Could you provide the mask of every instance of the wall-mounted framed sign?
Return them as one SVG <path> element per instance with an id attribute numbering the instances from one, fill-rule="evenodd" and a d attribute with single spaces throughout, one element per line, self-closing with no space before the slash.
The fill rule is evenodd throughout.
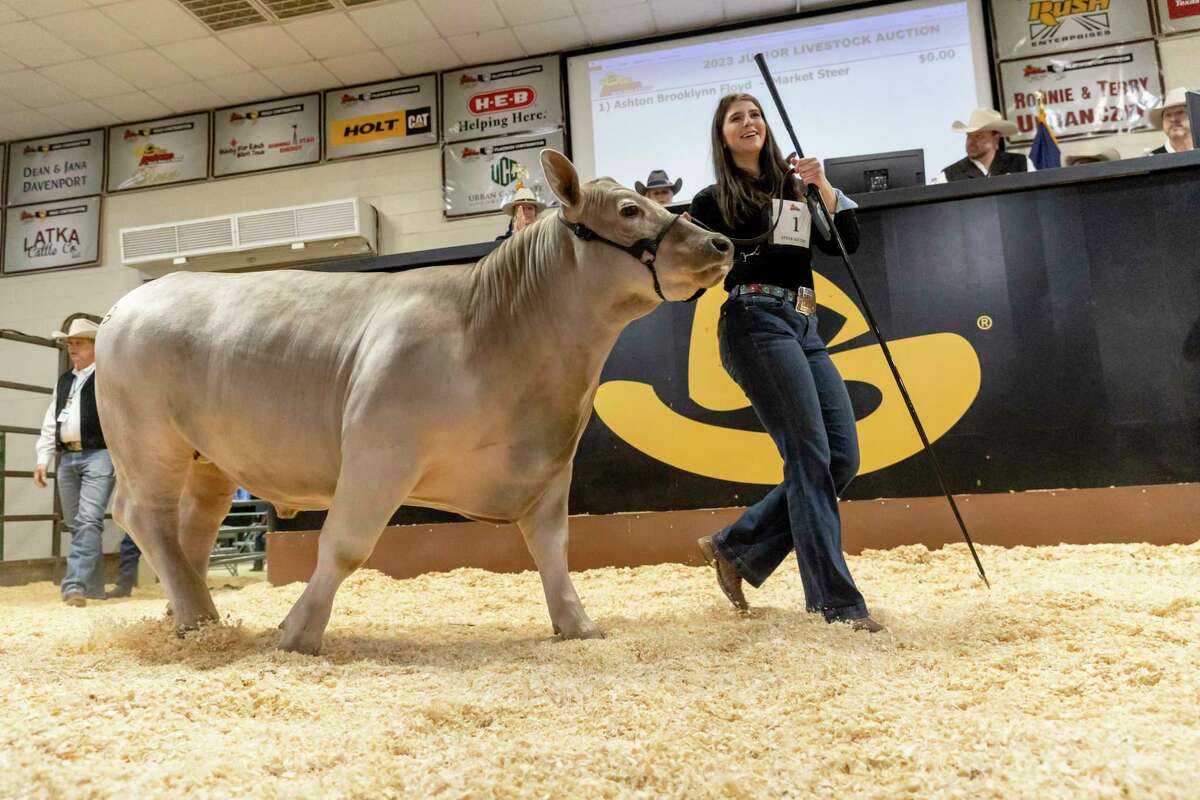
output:
<path id="1" fill-rule="evenodd" d="M 562 128 L 564 121 L 559 63 L 557 55 L 540 58 L 488 65 L 442 73 L 443 120 L 444 140 L 448 142 L 474 139 L 483 137 Z"/>
<path id="2" fill-rule="evenodd" d="M 1158 21 L 1160 31 L 1164 33 L 1175 33 L 1190 32 L 1200 30 L 1200 0 L 1157 0 Z"/>
<path id="3" fill-rule="evenodd" d="M 1036 131 L 1037 93 L 1042 91 L 1051 128 L 1060 137 L 1122 133 L 1149 128 L 1146 111 L 1159 102 L 1163 96 L 1157 50 L 1152 40 L 1051 56 L 1001 62 L 1000 71 L 1005 117 L 1018 125 L 1019 132 L 1009 140 L 1015 143 L 1033 140 Z"/>
<path id="4" fill-rule="evenodd" d="M 107 191 L 114 192 L 207 179 L 210 147 L 210 116 L 208 112 L 113 126 L 108 129 Z"/>
<path id="5" fill-rule="evenodd" d="M 438 140 L 437 97 L 437 75 L 430 74 L 385 82 L 327 90 L 324 97 L 326 158 L 335 159 L 407 149 L 435 144 Z"/>
<path id="6" fill-rule="evenodd" d="M 1006 59 L 1089 48 L 1150 37 L 1152 32 L 1149 10 L 1145 0 L 1083 0 L 1076 2 L 1029 0 L 994 0 L 990 3 L 993 16 L 997 59 Z"/>
<path id="7" fill-rule="evenodd" d="M 101 196 L 88 197 L 8 208 L 5 212 L 6 232 L 3 263 L 3 271 L 6 275 L 58 268 L 90 265 L 99 262 L 99 249 Z"/>
<path id="8" fill-rule="evenodd" d="M 320 161 L 320 94 L 305 95 L 222 108 L 214 111 L 212 161 L 214 178 L 314 163 Z"/>
<path id="9" fill-rule="evenodd" d="M 515 190 L 515 185 L 519 178 L 546 204 L 553 200 L 545 181 L 539 158 L 540 151 L 547 147 L 563 151 L 563 131 L 553 131 L 549 133 L 504 137 L 443 145 L 444 214 L 448 218 L 498 212 L 505 198 Z"/>
<path id="10" fill-rule="evenodd" d="M 14 206 L 99 194 L 103 189 L 104 153 L 104 129 L 98 129 L 10 143 L 8 153 L 7 205 Z"/>

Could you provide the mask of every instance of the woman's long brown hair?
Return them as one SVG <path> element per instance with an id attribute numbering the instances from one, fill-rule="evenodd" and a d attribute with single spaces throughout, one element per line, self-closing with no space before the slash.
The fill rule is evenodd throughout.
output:
<path id="1" fill-rule="evenodd" d="M 721 97 L 713 117 L 711 131 L 711 144 L 714 173 L 716 177 L 716 200 L 726 222 L 731 226 L 759 216 L 764 208 L 778 193 L 779 187 L 789 168 L 781 153 L 764 115 L 765 135 L 758 162 L 760 174 L 758 178 L 751 176 L 736 165 L 724 141 L 722 130 L 726 114 L 733 103 L 745 100 L 752 102 L 762 115 L 762 105 L 752 94 L 736 93 Z M 785 195 L 790 199 L 796 199 L 793 182 L 789 180 Z"/>

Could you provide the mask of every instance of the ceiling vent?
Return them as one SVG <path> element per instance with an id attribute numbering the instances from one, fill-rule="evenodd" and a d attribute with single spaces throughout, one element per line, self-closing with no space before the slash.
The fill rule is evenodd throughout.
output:
<path id="1" fill-rule="evenodd" d="M 330 10 L 334 8 L 330 0 L 258 0 L 258 2 L 279 20 Z"/>
<path id="2" fill-rule="evenodd" d="M 373 207 L 357 198 L 351 198 L 307 205 L 254 211 L 209 218 L 120 229 L 121 262 L 155 277 L 177 270 L 209 271 L 252 270 L 288 264 L 348 258 L 377 253 L 377 215 Z"/>
<path id="3" fill-rule="evenodd" d="M 176 0 L 211 30 L 220 31 L 266 22 L 267 18 L 248 0 Z"/>

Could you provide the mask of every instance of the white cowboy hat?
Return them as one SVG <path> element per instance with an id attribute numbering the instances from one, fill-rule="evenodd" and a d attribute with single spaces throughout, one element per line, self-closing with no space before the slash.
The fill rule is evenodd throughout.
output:
<path id="1" fill-rule="evenodd" d="M 1089 160 L 1108 162 L 1121 160 L 1120 152 L 1116 149 L 1111 147 L 1104 147 L 1099 144 L 1082 145 L 1078 150 L 1069 154 L 1063 154 L 1063 160 L 1066 166 L 1073 166 L 1080 161 Z"/>
<path id="2" fill-rule="evenodd" d="M 56 331 L 52 334 L 51 339 L 58 340 L 72 338 L 82 338 L 95 339 L 99 326 L 94 322 L 85 318 L 75 318 L 71 323 L 66 332 Z"/>
<path id="3" fill-rule="evenodd" d="M 1184 87 L 1175 87 L 1168 92 L 1161 105 L 1151 109 L 1148 112 L 1148 117 L 1152 124 L 1157 129 L 1161 129 L 1162 125 L 1162 119 L 1166 110 L 1173 107 L 1186 106 L 1186 97 L 1187 89 Z"/>
<path id="4" fill-rule="evenodd" d="M 535 206 L 539 215 L 546 207 L 528 187 L 521 187 L 512 195 L 508 198 L 501 208 L 504 213 L 510 216 L 514 215 L 516 205 L 523 203 L 529 203 Z"/>
<path id="5" fill-rule="evenodd" d="M 985 130 L 995 131 L 1004 136 L 1014 136 L 1018 131 L 1017 125 L 1004 119 L 1000 112 L 993 109 L 977 108 L 971 114 L 967 123 L 955 120 L 952 125 L 952 130 L 968 134 Z"/>

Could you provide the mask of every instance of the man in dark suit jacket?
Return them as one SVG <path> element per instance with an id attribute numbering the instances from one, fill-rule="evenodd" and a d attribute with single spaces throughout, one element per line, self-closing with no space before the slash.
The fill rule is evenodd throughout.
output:
<path id="1" fill-rule="evenodd" d="M 1162 106 L 1149 110 L 1148 116 L 1151 123 L 1165 133 L 1166 143 L 1150 152 L 1154 155 L 1188 151 L 1195 147 L 1186 102 L 1186 88 L 1178 87 L 1168 91 Z"/>
<path id="2" fill-rule="evenodd" d="M 951 126 L 953 130 L 966 133 L 966 149 L 967 157 L 946 167 L 932 183 L 936 183 L 984 178 L 1000 175 L 1035 171 L 1034 167 L 1026 155 L 1008 153 L 1003 148 L 1003 138 L 1017 133 L 1017 125 L 1005 120 L 999 112 L 992 109 L 975 109 L 967 122 L 955 121 Z"/>

